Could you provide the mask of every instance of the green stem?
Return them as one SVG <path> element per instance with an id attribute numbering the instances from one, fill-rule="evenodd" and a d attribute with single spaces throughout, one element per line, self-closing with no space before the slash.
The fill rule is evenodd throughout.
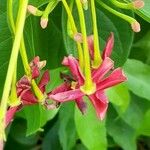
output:
<path id="1" fill-rule="evenodd" d="M 119 8 L 126 9 L 135 9 L 133 3 L 129 2 L 131 3 L 126 3 L 120 2 L 116 0 L 110 0 L 113 4 Z"/>
<path id="2" fill-rule="evenodd" d="M 1 101 L 0 112 L 0 122 L 2 129 L 1 127 L 0 138 L 1 138 L 5 140 L 5 132 L 4 134 L 5 126 L 5 116 L 7 109 L 7 101 L 9 96 L 12 80 L 14 72 L 17 62 L 18 55 L 20 46 L 20 44 L 23 33 L 24 26 L 25 22 L 27 6 L 28 4 L 28 0 L 20 0 L 19 10 L 17 18 L 18 18 L 18 21 L 16 25 L 16 32 L 13 45 L 11 54 L 8 68 L 5 82 L 4 87 L 4 88 Z"/>
<path id="3" fill-rule="evenodd" d="M 49 15 L 53 10 L 59 2 L 58 0 L 50 0 L 50 1 L 46 7 L 47 8 L 43 11 L 42 18 L 48 18 Z"/>
<path id="4" fill-rule="evenodd" d="M 87 94 L 93 93 L 93 92 L 95 89 L 94 83 L 92 81 L 91 72 L 90 61 L 90 57 L 88 48 L 87 37 L 86 28 L 84 14 L 81 2 L 80 0 L 76 0 L 76 3 L 78 11 L 80 23 L 81 30 L 83 38 L 83 44 L 84 58 L 85 62 L 84 60 L 84 70 L 85 78 L 85 82 L 83 87 L 81 87 L 82 91 Z"/>
<path id="5" fill-rule="evenodd" d="M 23 63 L 24 69 L 27 76 L 31 77 L 31 71 L 28 61 L 28 59 L 25 46 L 23 35 L 22 36 L 20 47 L 20 52 Z M 8 10 L 8 20 L 10 23 L 10 29 L 12 30 L 12 34 L 16 35 L 15 34 L 15 29 L 16 31 L 15 26 L 13 15 L 13 12 L 12 7 L 13 9 L 12 5 L 13 7 L 12 2 L 12 0 L 8 0 L 7 4 Z M 38 87 L 36 83 L 35 82 L 34 80 L 33 82 L 31 82 L 33 89 L 37 89 L 35 90 L 34 91 L 34 92 L 37 97 L 39 101 L 40 103 L 41 101 L 41 97 L 44 97 L 42 92 L 41 91 Z"/>
<path id="6" fill-rule="evenodd" d="M 96 14 L 95 4 L 94 0 L 91 0 L 91 6 L 92 16 L 93 24 L 93 28 L 94 32 L 93 30 L 94 34 L 94 55 L 93 68 L 97 68 L 101 65 L 102 61 L 101 54 L 100 55 L 99 40 L 97 27 L 97 23 Z"/>
<path id="7" fill-rule="evenodd" d="M 31 80 L 32 87 L 35 94 L 38 99 L 38 102 L 41 103 L 45 100 L 46 97 L 45 97 L 41 91 L 40 89 L 39 91 L 39 88 L 36 83 L 35 80 Z M 37 93 L 37 91 L 38 91 L 38 92 Z"/>
<path id="8" fill-rule="evenodd" d="M 8 105 L 11 107 L 19 106 L 21 103 L 20 98 L 18 98 L 17 93 L 16 85 L 17 71 L 17 65 L 14 71 L 12 82 L 11 88 L 11 92 L 8 100 Z"/>
<path id="9" fill-rule="evenodd" d="M 97 1 L 98 5 L 99 4 L 107 10 L 113 14 L 123 19 L 131 24 L 135 22 L 138 22 L 133 18 L 131 17 L 121 13 L 113 9 L 101 1 Z"/>
<path id="10" fill-rule="evenodd" d="M 72 31 L 71 24 L 69 18 L 67 20 L 67 32 L 70 37 L 73 38 L 74 36 L 73 29 Z M 72 12 L 72 11 L 74 4 L 74 0 L 71 0 L 69 6 L 70 11 Z"/>
<path id="11" fill-rule="evenodd" d="M 68 18 L 70 22 L 71 27 L 73 32 L 73 36 L 77 34 L 78 33 L 77 28 L 75 24 L 74 19 L 71 12 L 69 7 L 66 1 L 67 0 L 62 0 L 62 2 L 66 11 L 68 15 Z M 80 43 L 78 42 L 77 41 L 77 46 L 79 58 L 79 64 L 81 69 L 83 70 L 84 66 L 84 61 L 82 48 Z"/>
<path id="12" fill-rule="evenodd" d="M 28 63 L 28 58 L 27 57 L 26 50 L 24 42 L 24 40 L 23 35 L 21 40 L 20 47 L 20 52 L 23 63 L 24 69 L 27 75 L 30 76 L 31 74 L 30 67 Z M 8 17 L 8 21 L 10 25 L 10 30 L 13 32 L 11 33 L 15 35 L 15 29 L 16 31 L 15 26 L 13 15 L 13 9 L 12 11 L 13 2 L 12 4 L 13 0 L 8 0 L 7 5 L 8 15 L 7 19 Z"/>

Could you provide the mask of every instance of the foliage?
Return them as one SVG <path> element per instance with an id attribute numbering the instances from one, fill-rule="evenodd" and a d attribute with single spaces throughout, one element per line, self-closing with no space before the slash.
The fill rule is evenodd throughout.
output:
<path id="1" fill-rule="evenodd" d="M 135 150 L 139 147 L 150 149 L 150 145 L 148 143 L 150 140 L 150 124 L 149 120 L 150 116 L 150 43 L 150 30 L 149 26 L 150 18 L 149 0 L 145 0 L 145 7 L 140 10 L 134 11 L 120 11 L 135 17 L 141 24 L 142 31 L 139 33 L 133 33 L 129 24 L 107 11 L 96 2 L 99 39 L 102 50 L 107 38 L 112 31 L 115 37 L 115 45 L 113 51 L 112 58 L 115 62 L 116 67 L 123 67 L 124 71 L 127 76 L 128 80 L 126 83 L 110 88 L 107 92 L 110 104 L 107 115 L 104 121 L 100 121 L 96 116 L 92 106 L 89 104 L 87 99 L 85 99 L 88 104 L 88 110 L 86 114 L 82 115 L 77 108 L 78 107 L 71 102 L 65 103 L 58 109 L 52 110 L 45 110 L 41 105 L 36 105 L 24 108 L 16 114 L 14 121 L 7 130 L 8 138 L 5 149 L 26 149 L 41 148 L 44 150 L 51 149 L 62 150 L 104 150 L 108 149 L 113 150 L 119 147 L 125 150 Z M 66 12 L 60 3 L 49 16 L 49 22 L 46 29 L 41 29 L 39 21 L 40 19 L 29 14 L 26 19 L 24 34 L 28 57 L 30 61 L 35 56 L 39 55 L 42 60 L 47 60 L 47 67 L 50 71 L 51 81 L 47 88 L 48 92 L 63 82 L 59 77 L 60 72 L 66 71 L 61 65 L 62 58 L 68 54 L 77 55 L 76 45 L 68 35 L 67 26 L 68 21 Z M 13 39 L 7 20 L 6 4 L 6 0 L 0 0 L 0 67 L 0 96 L 2 95 L 3 87 L 6 75 Z M 41 9 L 44 9 L 49 0 L 30 0 L 29 3 Z M 85 13 L 86 22 L 88 34 L 92 33 L 91 15 L 88 9 Z M 19 79 L 23 74 L 23 66 L 19 55 L 17 71 Z M 79 21 L 76 14 L 77 8 L 73 6 L 73 14 L 74 14 L 77 26 L 79 26 Z M 15 0 L 13 11 L 17 12 L 17 0 Z M 113 7 L 111 3 L 109 5 Z"/>

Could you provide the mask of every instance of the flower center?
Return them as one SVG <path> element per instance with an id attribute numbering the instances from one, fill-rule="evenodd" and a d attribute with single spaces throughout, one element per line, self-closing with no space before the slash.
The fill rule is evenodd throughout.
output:
<path id="1" fill-rule="evenodd" d="M 71 83 L 71 89 L 75 90 L 77 85 L 77 82 L 73 81 Z"/>
<path id="2" fill-rule="evenodd" d="M 96 89 L 96 84 L 92 82 L 92 83 L 87 86 L 88 85 L 84 85 L 80 87 L 80 89 L 83 93 L 87 95 L 91 95 L 91 94 L 95 93 Z"/>

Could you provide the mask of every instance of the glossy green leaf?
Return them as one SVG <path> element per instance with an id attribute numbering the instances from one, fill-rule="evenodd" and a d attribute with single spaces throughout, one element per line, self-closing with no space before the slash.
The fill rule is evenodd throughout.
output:
<path id="1" fill-rule="evenodd" d="M 139 96 L 147 99 L 150 100 L 150 87 L 149 89 L 150 81 L 150 66 L 147 65 L 137 60 L 129 59 L 128 59 L 124 66 L 124 70 L 126 75 L 127 75 L 128 79 L 127 84 L 128 88 L 135 94 Z"/>
<path id="2" fill-rule="evenodd" d="M 59 122 L 60 120 L 59 130 L 58 130 L 60 142 L 62 146 L 63 150 L 71 150 L 74 146 L 76 143 L 77 134 L 76 132 L 74 118 L 74 103 L 66 103 L 65 105 L 64 103 L 62 107 L 61 105 L 61 108 L 59 112 Z"/>
<path id="3" fill-rule="evenodd" d="M 2 20 L 0 24 L 0 52 L 1 57 L 0 60 L 0 73 L 1 71 L 0 76 L 0 98 L 1 96 L 3 87 L 5 79 L 8 63 L 10 55 L 11 48 L 12 42 L 12 37 L 9 30 L 7 23 L 6 14 L 6 4 L 5 4 L 6 2 L 2 0 L 0 0 L 0 20 Z"/>
<path id="4" fill-rule="evenodd" d="M 109 107 L 109 112 L 107 118 L 106 124 L 107 130 L 108 133 L 121 148 L 123 148 L 123 150 L 134 150 L 138 149 L 136 147 L 136 137 L 135 130 L 121 119 L 119 119 L 115 111 L 112 107 Z"/>
<path id="5" fill-rule="evenodd" d="M 133 128 L 137 130 L 140 126 L 141 124 L 141 120 L 142 122 L 144 112 L 142 110 L 142 106 L 140 106 L 138 102 L 140 99 L 135 96 L 134 98 L 132 95 L 132 101 L 131 101 L 129 106 L 124 114 L 122 115 L 121 116 L 122 119 Z"/>
<path id="6" fill-rule="evenodd" d="M 147 101 L 147 100 L 137 96 L 132 93 L 131 92 L 131 97 L 132 101 L 131 101 L 129 106 L 125 112 L 120 116 L 124 121 L 125 122 L 133 128 L 134 128 L 134 129 L 136 133 L 137 138 L 140 134 L 139 130 L 143 124 L 145 115 L 149 109 L 150 107 L 150 101 Z"/>
<path id="7" fill-rule="evenodd" d="M 84 115 L 79 111 L 77 107 L 76 106 L 75 113 L 75 121 L 77 132 L 79 136 L 79 137 L 85 146 L 90 150 L 97 150 L 101 149 L 102 150 L 106 150 L 107 148 L 106 130 L 105 126 L 105 122 L 104 120 L 102 121 L 97 118 L 95 111 L 91 103 L 87 100 L 88 102 L 87 113 Z"/>
<path id="8" fill-rule="evenodd" d="M 120 112 L 121 113 L 125 112 L 129 104 L 130 100 L 130 95 L 128 89 L 124 84 L 119 84 L 121 85 L 118 85 L 114 87 L 110 88 L 107 90 L 106 90 L 108 98 L 109 96 L 109 101 L 116 106 L 118 107 L 116 107 Z"/>
<path id="9" fill-rule="evenodd" d="M 59 124 L 57 121 L 50 130 L 49 129 L 45 136 L 43 140 L 41 149 L 44 150 L 61 150 L 61 146 L 59 140 L 58 134 Z"/>
<path id="10" fill-rule="evenodd" d="M 46 124 L 47 121 L 53 118 L 56 114 L 58 110 L 57 109 L 53 110 L 47 110 L 40 105 L 35 105 L 28 107 L 24 108 L 25 119 L 27 120 L 27 136 L 32 134 L 38 131 L 42 131 L 41 127 Z"/>
<path id="11" fill-rule="evenodd" d="M 150 110 L 148 110 L 144 116 L 143 120 L 142 121 L 141 125 L 138 131 L 138 134 L 141 134 L 146 136 L 150 136 Z"/>

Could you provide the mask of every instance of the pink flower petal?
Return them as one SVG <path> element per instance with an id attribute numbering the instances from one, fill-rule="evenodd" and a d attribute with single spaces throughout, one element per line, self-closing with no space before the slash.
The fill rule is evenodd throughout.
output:
<path id="1" fill-rule="evenodd" d="M 4 148 L 4 142 L 1 138 L 0 140 L 0 150 L 3 150 Z"/>
<path id="2" fill-rule="evenodd" d="M 31 71 L 32 69 L 32 79 L 35 79 L 39 77 L 40 76 L 40 72 L 39 68 L 34 66 L 35 67 L 32 67 Z"/>
<path id="3" fill-rule="evenodd" d="M 40 58 L 41 57 L 38 56 L 34 57 L 34 58 L 31 62 L 32 64 L 32 62 L 37 65 L 39 63 L 40 59 Z"/>
<path id="4" fill-rule="evenodd" d="M 97 98 L 95 94 L 92 95 L 89 96 L 89 97 L 94 107 L 95 107 L 98 118 L 100 118 L 102 121 L 104 119 L 108 106 L 107 100 L 103 99 L 104 98 L 106 97 L 102 96 L 98 98 Z M 103 102 L 106 101 L 105 103 Z"/>
<path id="5" fill-rule="evenodd" d="M 92 60 L 93 58 L 94 60 L 94 39 L 93 35 L 89 35 L 87 38 L 87 41 L 90 54 Z M 77 33 L 74 37 L 74 40 L 77 42 L 82 43 L 83 42 L 83 38 L 81 33 Z"/>
<path id="6" fill-rule="evenodd" d="M 59 93 L 55 94 L 52 94 L 48 95 L 50 99 L 56 100 L 56 101 L 60 102 L 64 102 L 77 99 L 83 96 L 85 94 L 81 92 L 80 89 L 74 89 L 76 90 L 72 90 Z"/>
<path id="7" fill-rule="evenodd" d="M 26 89 L 26 88 L 30 89 L 31 82 L 29 80 L 27 76 L 23 76 L 17 83 L 17 87 L 20 87 Z"/>
<path id="8" fill-rule="evenodd" d="M 75 101 L 79 109 L 82 113 L 83 114 L 87 113 L 86 112 L 87 106 L 82 97 L 78 98 L 75 100 Z"/>
<path id="9" fill-rule="evenodd" d="M 6 115 L 6 128 L 10 123 L 11 121 L 12 123 L 15 113 L 17 112 L 18 108 L 19 107 L 10 107 L 7 112 Z"/>
<path id="10" fill-rule="evenodd" d="M 94 39 L 93 35 L 91 35 L 87 37 L 88 45 L 91 58 L 92 59 L 94 59 Z"/>
<path id="11" fill-rule="evenodd" d="M 40 60 L 39 56 L 38 56 L 34 57 L 34 58 L 30 63 L 30 65 L 32 73 L 32 78 L 34 79 L 38 77 L 39 77 L 40 73 L 40 71 L 38 67 L 38 62 L 39 64 Z"/>
<path id="12" fill-rule="evenodd" d="M 100 101 L 104 103 L 108 103 L 108 99 L 104 92 L 105 91 L 99 90 L 101 91 L 96 91 L 95 95 L 99 100 L 100 98 Z"/>
<path id="13" fill-rule="evenodd" d="M 92 71 L 92 77 L 94 82 L 99 82 L 104 76 L 106 74 L 113 68 L 114 64 L 114 62 L 108 57 L 106 57 L 99 68 L 95 70 Z"/>
<path id="14" fill-rule="evenodd" d="M 17 91 L 17 93 L 18 97 L 25 93 L 27 91 L 31 89 L 31 84 L 27 76 L 23 76 L 17 83 L 16 85 Z"/>
<path id="15" fill-rule="evenodd" d="M 114 35 L 111 31 L 111 33 L 106 43 L 105 49 L 104 49 L 102 58 L 105 59 L 106 57 L 110 57 L 110 55 L 111 55 L 114 44 Z"/>
<path id="16" fill-rule="evenodd" d="M 97 84 L 97 90 L 101 90 L 111 87 L 127 80 L 126 76 L 124 74 L 122 69 L 120 68 L 115 69 L 107 78 L 106 78 L 102 81 Z"/>
<path id="17" fill-rule="evenodd" d="M 79 85 L 83 85 L 84 81 L 84 78 L 81 72 L 78 61 L 72 56 L 67 56 L 69 57 L 65 57 L 62 63 L 63 65 L 68 66 L 72 74 L 76 81 L 78 81 Z"/>
<path id="18" fill-rule="evenodd" d="M 48 95 L 51 94 L 53 95 L 59 93 L 64 92 L 70 90 L 71 90 L 71 85 L 65 82 L 63 83 L 59 86 L 54 89 L 53 91 L 48 94 Z"/>
<path id="19" fill-rule="evenodd" d="M 45 91 L 45 86 L 49 83 L 50 79 L 50 75 L 48 70 L 46 70 L 43 74 L 39 83 L 38 86 L 42 92 L 43 94 Z"/>
<path id="20" fill-rule="evenodd" d="M 32 91 L 28 90 L 29 91 L 23 92 L 25 93 L 20 96 L 21 98 L 21 102 L 22 100 L 23 105 L 30 105 L 38 103 L 38 101 L 36 97 L 35 96 Z"/>

